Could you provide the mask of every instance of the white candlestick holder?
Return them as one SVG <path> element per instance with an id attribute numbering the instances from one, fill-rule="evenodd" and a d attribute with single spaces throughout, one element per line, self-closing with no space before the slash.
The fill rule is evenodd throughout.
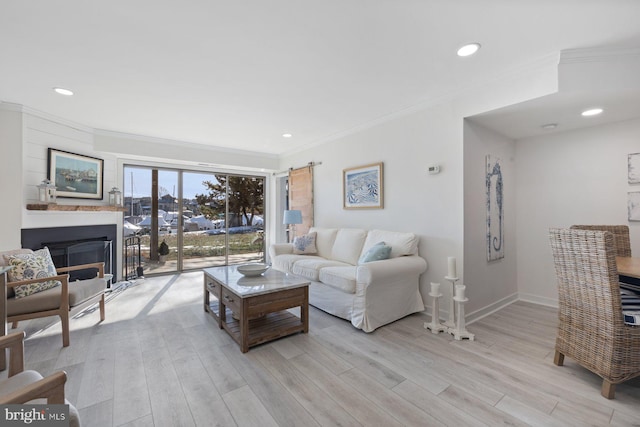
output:
<path id="1" fill-rule="evenodd" d="M 457 306 L 457 310 L 456 323 L 455 327 L 448 330 L 449 333 L 452 334 L 455 340 L 470 339 L 468 340 L 473 341 L 475 337 L 474 335 L 466 330 L 464 308 L 464 304 L 469 301 L 464 295 L 464 286 L 462 286 L 460 292 L 453 299 Z"/>
<path id="2" fill-rule="evenodd" d="M 449 305 L 448 318 L 444 323 L 447 328 L 452 329 L 456 327 L 455 320 L 455 307 L 454 296 L 455 284 L 459 279 L 458 277 L 454 277 L 446 276 L 445 279 L 451 283 L 451 297 L 449 301 Z"/>
<path id="3" fill-rule="evenodd" d="M 434 334 L 441 332 L 445 332 L 449 329 L 440 323 L 439 318 L 439 298 L 443 296 L 439 291 L 439 285 L 434 288 L 432 283 L 432 288 L 429 294 L 432 298 L 432 318 L 430 323 L 424 322 L 424 328 L 429 329 Z"/>

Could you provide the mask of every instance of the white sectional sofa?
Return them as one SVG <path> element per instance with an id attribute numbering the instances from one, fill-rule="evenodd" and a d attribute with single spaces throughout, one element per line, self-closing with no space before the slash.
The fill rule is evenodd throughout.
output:
<path id="1" fill-rule="evenodd" d="M 320 228 L 309 229 L 309 234 L 315 233 L 316 238 L 315 245 L 317 250 L 316 254 L 295 254 L 293 244 L 273 244 L 269 250 L 270 260 L 273 268 L 307 278 L 312 282 L 309 288 L 309 301 L 311 305 L 331 314 L 350 321 L 357 328 L 369 332 L 412 313 L 424 310 L 423 300 L 419 291 L 419 277 L 427 268 L 427 262 L 418 255 L 418 237 L 414 234 L 379 230 Z M 380 241 L 391 247 L 390 258 L 378 261 L 362 262 L 361 257 Z"/>

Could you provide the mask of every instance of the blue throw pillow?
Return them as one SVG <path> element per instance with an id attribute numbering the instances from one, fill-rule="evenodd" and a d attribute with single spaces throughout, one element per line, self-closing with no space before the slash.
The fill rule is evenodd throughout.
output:
<path id="1" fill-rule="evenodd" d="M 296 254 L 306 255 L 313 254 L 317 254 L 316 243 L 316 232 L 312 232 L 305 235 L 295 237 L 293 244 L 293 253 Z"/>
<path id="2" fill-rule="evenodd" d="M 391 250 L 391 246 L 386 245 L 385 242 L 379 242 L 373 246 L 364 254 L 363 254 L 359 260 L 359 264 L 375 261 L 384 260 L 390 257 Z"/>

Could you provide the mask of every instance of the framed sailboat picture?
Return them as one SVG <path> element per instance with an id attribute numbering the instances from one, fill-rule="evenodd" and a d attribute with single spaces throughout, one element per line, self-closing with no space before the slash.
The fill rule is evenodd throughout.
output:
<path id="1" fill-rule="evenodd" d="M 103 169 L 104 163 L 102 159 L 49 148 L 48 151 L 48 178 L 50 182 L 56 186 L 57 193 L 57 197 L 88 199 L 103 199 L 103 181 L 104 173 Z"/>

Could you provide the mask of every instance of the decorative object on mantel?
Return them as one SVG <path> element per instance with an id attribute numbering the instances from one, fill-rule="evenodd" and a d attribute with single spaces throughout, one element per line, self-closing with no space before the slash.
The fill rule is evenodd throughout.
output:
<path id="1" fill-rule="evenodd" d="M 343 209 L 381 209 L 384 207 L 383 200 L 383 162 L 347 169 L 343 169 Z"/>
<path id="2" fill-rule="evenodd" d="M 48 178 L 57 188 L 58 197 L 90 199 L 103 199 L 103 180 L 104 174 L 103 167 L 104 161 L 98 158 L 67 152 L 51 148 L 48 148 Z"/>
<path id="3" fill-rule="evenodd" d="M 441 332 L 446 332 L 448 328 L 440 323 L 439 316 L 439 298 L 443 296 L 440 292 L 440 284 L 431 282 L 431 291 L 428 295 L 432 297 L 432 319 L 430 323 L 424 322 L 424 328 L 429 329 L 434 334 Z"/>
<path id="4" fill-rule="evenodd" d="M 116 187 L 113 187 L 111 191 L 109 193 L 109 205 L 112 206 L 121 206 L 122 204 L 122 194 L 120 190 Z"/>
<path id="5" fill-rule="evenodd" d="M 123 212 L 125 211 L 125 208 L 121 206 L 97 205 L 70 205 L 52 204 L 34 203 L 32 204 L 27 204 L 26 207 L 27 210 L 39 211 L 81 211 L 96 212 L 100 211 Z"/>
<path id="6" fill-rule="evenodd" d="M 41 203 L 48 204 L 55 204 L 57 196 L 56 191 L 56 187 L 48 179 L 44 179 L 42 183 L 38 185 L 38 199 Z"/>

